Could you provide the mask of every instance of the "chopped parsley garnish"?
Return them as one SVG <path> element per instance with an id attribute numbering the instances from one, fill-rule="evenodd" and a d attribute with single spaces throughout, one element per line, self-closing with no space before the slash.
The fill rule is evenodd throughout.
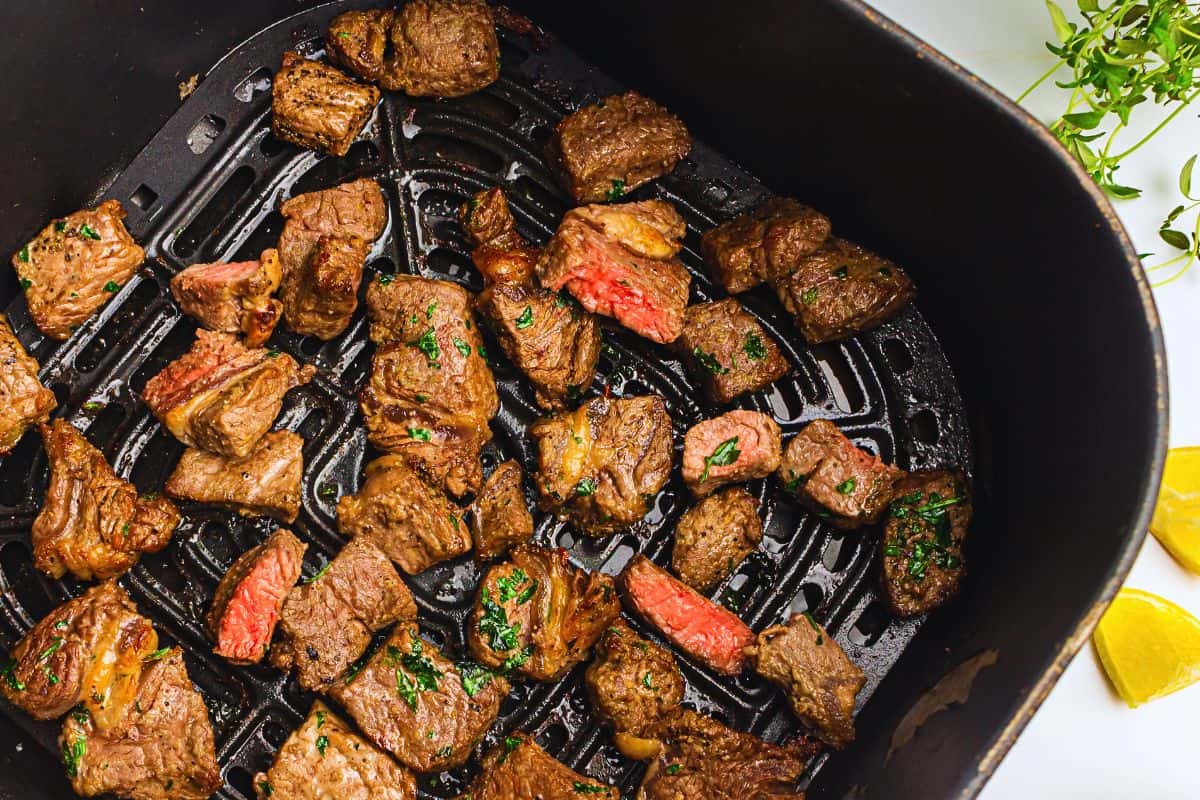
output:
<path id="1" fill-rule="evenodd" d="M 848 495 L 854 492 L 857 484 L 855 478 L 851 477 L 836 486 L 836 490 L 839 494 Z"/>
<path id="2" fill-rule="evenodd" d="M 539 582 L 535 580 L 516 597 L 517 605 L 523 605 L 529 601 L 533 596 L 538 588 Z"/>
<path id="3" fill-rule="evenodd" d="M 323 711 L 318 711 L 316 714 L 316 726 L 318 729 L 322 727 L 326 720 L 327 716 L 327 712 Z"/>
<path id="4" fill-rule="evenodd" d="M 317 493 L 319 497 L 326 499 L 337 498 L 339 489 L 338 485 L 326 483 L 320 486 Z"/>
<path id="5" fill-rule="evenodd" d="M 329 744 L 328 737 L 322 734 L 316 738 L 315 745 L 320 755 L 323 757 Z"/>
<path id="6" fill-rule="evenodd" d="M 527 305 L 519 316 L 515 320 L 517 330 L 522 330 L 528 328 L 533 325 L 534 320 L 532 307 Z"/>
<path id="7" fill-rule="evenodd" d="M 120 290 L 121 286 L 114 281 L 110 280 L 111 281 L 106 282 L 103 288 L 106 292 L 114 293 Z"/>
<path id="8" fill-rule="evenodd" d="M 653 685 L 652 678 L 652 674 L 648 671 L 643 677 L 642 681 L 642 685 L 651 690 L 657 691 L 656 687 Z"/>
<path id="9" fill-rule="evenodd" d="M 97 401 L 89 401 L 82 404 L 82 409 L 89 412 L 94 412 L 102 409 L 105 407 L 105 403 Z"/>
<path id="10" fill-rule="evenodd" d="M 890 513 L 893 518 L 902 522 L 901 534 L 886 543 L 884 551 L 885 556 L 902 557 L 906 555 L 905 549 L 908 543 L 902 536 L 904 532 L 919 537 L 932 533 L 932 538 L 917 538 L 908 553 L 907 575 L 918 582 L 923 580 L 931 561 L 944 569 L 955 569 L 961 565 L 961 557 L 949 551 L 954 545 L 952 533 L 952 524 L 946 509 L 965 500 L 963 496 L 944 498 L 934 491 L 926 497 L 919 491 L 900 497 L 893 505 Z"/>
<path id="11" fill-rule="evenodd" d="M 435 300 L 428 305 L 425 311 L 425 315 L 427 320 L 431 320 L 438 306 L 438 302 Z"/>
<path id="12" fill-rule="evenodd" d="M 443 678 L 443 673 L 435 668 L 430 659 L 423 654 L 423 643 L 410 629 L 410 650 L 401 657 L 401 663 L 404 669 L 413 676 L 420 691 L 438 691 L 438 679 Z"/>
<path id="13" fill-rule="evenodd" d="M 832 275 L 840 280 L 845 280 L 848 275 L 848 268 L 845 264 L 835 269 L 831 272 Z"/>
<path id="14" fill-rule="evenodd" d="M 497 763 L 502 764 L 505 762 L 509 754 L 521 745 L 522 741 L 519 737 L 506 736 L 503 741 L 505 750 L 500 756 Z"/>
<path id="15" fill-rule="evenodd" d="M 806 481 L 808 476 L 803 474 L 798 474 L 792 471 L 790 473 L 792 477 L 784 484 L 785 491 L 793 494 L 797 492 L 802 484 Z"/>
<path id="16" fill-rule="evenodd" d="M 449 520 L 453 525 L 454 529 L 457 531 L 459 528 L 459 519 L 453 512 L 448 513 Z"/>
<path id="17" fill-rule="evenodd" d="M 65 220 L 58 220 L 54 222 L 54 231 L 60 233 L 64 232 L 66 229 L 66 224 Z"/>
<path id="18" fill-rule="evenodd" d="M 728 373 L 729 369 L 720 364 L 714 355 L 706 352 L 697 346 L 693 348 L 693 354 L 700 365 L 712 375 L 722 375 Z"/>
<path id="19" fill-rule="evenodd" d="M 506 602 L 517 596 L 519 587 L 528 581 L 528 577 L 522 569 L 516 568 L 508 575 L 497 580 L 498 594 L 500 602 Z"/>
<path id="20" fill-rule="evenodd" d="M 332 561 L 327 561 L 314 575 L 305 582 L 306 584 L 310 584 L 314 583 L 324 576 L 330 569 Z"/>
<path id="21" fill-rule="evenodd" d="M 617 178 L 612 180 L 611 188 L 606 192 L 606 199 L 609 201 L 614 201 L 620 199 L 625 193 L 625 183 L 624 179 Z"/>
<path id="22" fill-rule="evenodd" d="M 82 759 L 86 753 L 87 747 L 86 739 L 84 735 L 78 734 L 68 743 L 63 746 L 63 758 L 66 768 L 67 775 L 72 778 L 77 777 L 80 764 Z"/>
<path id="23" fill-rule="evenodd" d="M 708 479 L 710 468 L 714 466 L 727 466 L 735 463 L 740 456 L 741 452 L 736 446 L 740 438 L 736 436 L 720 443 L 711 454 L 704 459 L 705 467 L 698 481 L 703 482 Z"/>
<path id="24" fill-rule="evenodd" d="M 595 494 L 597 487 L 596 481 L 592 478 L 586 477 L 579 481 L 576 487 L 576 494 L 581 497 L 587 497 Z"/>
<path id="25" fill-rule="evenodd" d="M 817 299 L 818 291 L 817 287 L 811 287 L 805 290 L 801 295 L 801 300 L 805 305 L 814 303 Z"/>
<path id="26" fill-rule="evenodd" d="M 30 259 L 29 250 L 27 245 L 20 249 L 18 253 L 18 257 L 21 262 L 28 263 Z"/>
<path id="27" fill-rule="evenodd" d="M 63 630 L 69 627 L 69 623 L 65 620 L 60 620 L 53 625 L 54 629 L 59 630 Z"/>
<path id="28" fill-rule="evenodd" d="M 258 783 L 258 787 L 264 797 L 271 797 L 273 793 L 273 786 L 267 781 L 263 780 Z"/>
<path id="29" fill-rule="evenodd" d="M 432 437 L 431 433 L 428 429 L 419 427 L 408 427 L 408 435 L 414 439 L 426 442 L 430 442 Z"/>
<path id="30" fill-rule="evenodd" d="M 341 31 L 337 34 L 339 38 L 347 39 L 350 38 L 350 34 L 346 31 Z"/>
<path id="31" fill-rule="evenodd" d="M 10 659 L 3 670 L 2 675 L 6 683 L 12 690 L 20 692 L 25 690 L 26 686 L 16 675 L 16 669 L 19 663 L 14 659 Z"/>
<path id="32" fill-rule="evenodd" d="M 21 278 L 19 282 L 22 289 L 26 290 L 32 286 L 32 281 L 25 278 Z"/>
<path id="33" fill-rule="evenodd" d="M 519 625 L 515 626 L 509 624 L 505 610 L 494 602 L 488 589 L 484 588 L 481 595 L 481 606 L 483 613 L 478 624 L 478 629 L 481 634 L 486 637 L 488 645 L 494 652 L 507 652 L 516 647 Z"/>
<path id="34" fill-rule="evenodd" d="M 400 666 L 395 666 L 395 673 L 396 685 L 398 693 L 408 706 L 415 711 L 417 708 L 417 690 L 415 685 Z"/>
<path id="35" fill-rule="evenodd" d="M 101 237 L 96 231 L 87 224 L 85 223 L 80 226 L 79 231 L 80 234 L 85 237 L 94 240 L 99 241 Z"/>
<path id="36" fill-rule="evenodd" d="M 275 347 L 272 347 L 267 350 L 267 356 L 274 359 L 279 357 L 280 353 L 279 349 Z"/>
<path id="37" fill-rule="evenodd" d="M 678 773 L 683 766 L 677 763 L 673 763 L 666 768 L 666 772 L 670 775 L 674 775 Z"/>
<path id="38" fill-rule="evenodd" d="M 391 273 L 382 273 L 377 276 L 377 281 L 382 285 L 388 285 L 393 282 L 395 278 L 395 274 Z"/>
<path id="39" fill-rule="evenodd" d="M 431 366 L 436 369 L 440 369 L 440 364 L 438 363 L 441 353 L 439 345 L 437 341 L 434 328 L 430 327 L 418 338 L 408 343 L 412 347 L 416 348 L 426 356 Z"/>
<path id="40" fill-rule="evenodd" d="M 522 666 L 529 660 L 533 653 L 533 645 L 530 644 L 517 653 L 511 656 L 504 661 L 501 666 L 502 671 L 507 672 Z"/>
<path id="41" fill-rule="evenodd" d="M 427 395 L 421 394 L 417 394 L 415 397 L 416 402 L 420 404 L 425 403 L 429 399 Z"/>
<path id="42" fill-rule="evenodd" d="M 470 345 L 458 337 L 454 337 L 453 342 L 454 346 L 463 357 L 468 357 L 472 354 L 472 349 Z"/>
<path id="43" fill-rule="evenodd" d="M 605 793 L 609 790 L 607 787 L 575 781 L 573 784 L 573 788 L 575 792 L 583 794 L 600 794 Z"/>
<path id="44" fill-rule="evenodd" d="M 458 670 L 461 684 L 468 697 L 474 698 L 492 681 L 494 674 L 491 670 L 473 661 L 464 661 L 456 665 Z"/>
<path id="45" fill-rule="evenodd" d="M 170 647 L 161 647 L 143 658 L 143 662 L 152 662 L 161 659 L 171 652 L 172 648 Z"/>
<path id="46" fill-rule="evenodd" d="M 746 335 L 743 346 L 743 350 L 750 359 L 755 361 L 764 360 L 768 354 L 762 338 L 754 332 L 751 332 Z"/>

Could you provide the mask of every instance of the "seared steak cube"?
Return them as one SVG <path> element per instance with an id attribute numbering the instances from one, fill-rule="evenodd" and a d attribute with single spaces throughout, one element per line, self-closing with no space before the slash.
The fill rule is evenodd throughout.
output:
<path id="1" fill-rule="evenodd" d="M 529 258 L 536 260 L 537 250 L 518 232 L 504 190 L 498 186 L 478 192 L 458 209 L 458 220 L 471 243 L 476 247 L 490 247 L 501 253 L 530 256 L 522 259 L 510 269 L 486 269 L 480 266 L 486 281 L 490 283 L 526 283 L 532 278 L 534 265 Z"/>
<path id="2" fill-rule="evenodd" d="M 191 349 L 150 380 L 143 391 L 143 398 L 159 422 L 184 444 L 231 458 L 246 458 L 272 426 L 282 407 L 283 396 L 292 388 L 308 383 L 316 371 L 312 366 L 301 366 L 289 355 L 261 348 L 248 349 L 232 335 L 198 330 Z"/>
<path id="3" fill-rule="evenodd" d="M 271 516 L 288 523 L 294 522 L 299 511 L 303 468 L 303 438 L 291 431 L 274 431 L 263 436 L 246 458 L 230 458 L 194 448 L 186 449 L 163 489 L 172 498 L 231 508 L 244 516 Z"/>
<path id="4" fill-rule="evenodd" d="M 242 554 L 224 575 L 215 592 L 211 609 L 206 617 L 207 632 L 216 643 L 215 653 L 236 664 L 258 663 L 266 653 L 284 602 L 301 573 L 303 557 L 307 547 L 289 531 L 280 528 L 261 544 Z"/>
<path id="5" fill-rule="evenodd" d="M 764 330 L 757 320 L 733 298 L 693 305 L 686 309 L 682 334 L 674 343 L 692 372 L 701 379 L 706 393 L 715 403 L 728 404 L 740 395 L 762 389 L 789 372 L 790 367 L 775 341 Z"/>
<path id="6" fill-rule="evenodd" d="M 171 291 L 180 308 L 208 330 L 229 333 L 243 333 L 247 347 L 259 347 L 272 333 L 281 313 L 281 303 L 271 297 L 280 285 L 282 270 L 277 251 L 272 248 L 263 251 L 258 261 L 200 264 L 190 266 L 173 277 L 170 284 Z"/>
<path id="7" fill-rule="evenodd" d="M 689 293 L 690 275 L 676 257 L 686 230 L 684 222 L 672 205 L 660 199 L 615 205 L 593 205 L 569 210 L 538 261 L 537 270 L 542 285 L 556 291 L 564 286 L 588 311 L 615 318 L 620 324 L 657 343 L 671 343 L 682 334 L 684 313 Z"/>
<path id="8" fill-rule="evenodd" d="M 412 96 L 457 97 L 473 93 L 495 82 L 500 73 L 500 51 L 491 9 L 483 0 L 409 0 L 397 13 L 390 33 L 395 55 L 391 66 L 381 77 L 381 83 L 386 89 L 402 91 Z"/>
<path id="9" fill-rule="evenodd" d="M 972 506 L 965 476 L 958 470 L 927 470 L 910 473 L 895 484 L 895 495 L 881 541 L 883 588 L 892 612 L 900 617 L 925 613 L 941 605 L 956 593 L 965 572 L 965 561 L 962 547 L 970 525 Z"/>
<path id="10" fill-rule="evenodd" d="M 352 540 L 316 575 L 291 591 L 283 606 L 279 619 L 280 640 L 270 649 L 271 664 L 284 671 L 296 667 L 299 685 L 307 690 L 323 690 L 333 683 L 366 649 L 373 634 L 398 620 L 415 620 L 417 615 L 415 600 L 384 554 L 365 537 Z"/>
<path id="11" fill-rule="evenodd" d="M 878 326 L 902 310 L 916 295 L 910 278 L 900 267 L 862 247 L 841 239 L 830 238 L 823 247 L 800 261 L 792 272 L 777 279 L 775 285 L 781 301 L 794 316 L 802 334 L 810 344 L 839 340 Z"/>
<path id="12" fill-rule="evenodd" d="M 471 549 L 471 539 L 460 509 L 451 502 L 440 489 L 431 486 L 409 467 L 401 456 L 390 455 L 379 458 L 368 464 L 364 472 L 364 482 L 359 494 L 341 497 L 337 505 L 338 529 L 344 535 L 370 540 L 407 574 L 417 574 L 437 563 L 462 555 Z"/>
<path id="13" fill-rule="evenodd" d="M 660 722 L 677 712 L 683 699 L 686 684 L 669 650 L 638 636 L 624 621 L 619 621 L 604 631 L 595 649 L 595 655 L 585 674 L 585 685 L 595 713 L 616 730 L 618 747 L 624 751 L 622 744 L 647 737 Z"/>
<path id="14" fill-rule="evenodd" d="M 11 262 L 20 281 L 31 316 L 42 333 L 53 339 L 64 340 L 117 292 L 143 263 L 144 251 L 133 239 L 124 226 L 125 213 L 119 201 L 110 199 L 91 209 L 81 210 L 51 222 L 31 241 L 13 256 Z"/>
<path id="15" fill-rule="evenodd" d="M 289 800 L 416 800 L 416 783 L 413 775 L 355 732 L 325 704 L 316 700 L 307 718 L 288 738 L 280 748 L 270 769 L 255 776 L 254 783 L 258 800 L 283 798 Z"/>
<path id="16" fill-rule="evenodd" d="M 592 105 L 583 107 L 560 121 L 547 147 L 547 159 L 566 189 L 578 203 L 590 203 L 619 199 L 624 193 L 670 172 L 691 148 L 691 138 L 683 123 L 659 104 L 632 91 L 607 97 Z"/>
<path id="17" fill-rule="evenodd" d="M 482 771 L 471 785 L 467 793 L 459 796 L 458 800 L 525 800 L 531 798 L 538 800 L 577 800 L 582 797 L 610 800 L 621 800 L 618 789 L 603 782 L 575 772 L 548 754 L 530 737 L 521 733 L 505 736 L 503 742 L 486 755 L 481 763 Z"/>
<path id="18" fill-rule="evenodd" d="M 705 232 L 701 241 L 703 255 L 715 280 L 733 295 L 785 276 L 796 268 L 802 259 L 819 249 L 831 235 L 830 219 L 813 209 L 789 198 L 773 198 L 754 209 Z"/>
<path id="19" fill-rule="evenodd" d="M 523 471 L 516 460 L 509 460 L 497 466 L 485 482 L 471 509 L 471 524 L 476 558 L 481 561 L 492 560 L 502 555 L 515 545 L 529 541 L 533 534 L 533 518 L 527 505 L 523 483 Z"/>
<path id="20" fill-rule="evenodd" d="M 29 356 L 4 316 L 0 313 L 0 456 L 12 450 L 30 427 L 47 421 L 51 412 L 58 403 L 54 393 L 42 385 L 38 377 L 39 364 Z"/>
<path id="21" fill-rule="evenodd" d="M 894 496 L 894 487 L 904 472 L 856 446 L 832 423 L 826 420 L 816 420 L 800 431 L 787 445 L 777 474 L 785 490 L 796 495 L 807 505 L 826 517 L 838 528 L 850 529 L 877 522 Z"/>
<path id="22" fill-rule="evenodd" d="M 587 658 L 590 649 L 605 629 L 617 619 L 620 609 L 611 577 L 598 573 L 589 573 L 570 564 L 565 551 L 520 544 L 512 550 L 510 561 L 490 568 L 480 583 L 475 606 L 467 631 L 469 648 L 475 660 L 487 667 L 507 672 L 514 669 L 531 679 L 548 682 L 559 679 L 573 666 Z"/>
<path id="23" fill-rule="evenodd" d="M 529 430 L 537 444 L 539 471 L 534 478 L 544 506 L 567 518 L 584 531 L 597 536 L 626 529 L 644 517 L 654 497 L 664 487 L 670 475 L 673 453 L 671 421 L 661 396 L 646 396 L 622 398 L 596 397 L 572 412 L 564 412 L 538 421 Z"/>
<path id="24" fill-rule="evenodd" d="M 777 423 L 768 415 L 753 411 L 737 409 L 714 418 L 703 421 L 690 428 L 685 436 L 682 463 L 682 473 L 685 482 L 696 496 L 703 497 L 726 484 L 743 482 L 767 476 L 778 468 L 781 460 L 781 432 Z"/>
<path id="25" fill-rule="evenodd" d="M 317 241 L 307 261 L 298 272 L 292 273 L 282 295 L 283 310 L 288 328 L 296 333 L 313 335 L 323 340 L 333 339 L 347 328 L 357 306 L 359 290 L 366 258 L 372 243 L 356 236 L 323 235 Z"/>
<path id="26" fill-rule="evenodd" d="M 50 480 L 44 504 L 31 529 L 34 563 L 38 569 L 54 578 L 60 578 L 69 572 L 80 580 L 104 579 L 122 574 L 132 566 L 144 552 L 157 552 L 167 545 L 180 520 L 178 509 L 166 498 L 140 496 L 136 487 L 116 475 L 101 452 L 93 446 L 69 423 L 60 419 L 39 426 L 50 465 Z"/>
<path id="27" fill-rule="evenodd" d="M 325 38 L 325 49 L 332 62 L 362 79 L 373 83 L 381 81 L 384 75 L 395 67 L 395 57 L 387 58 L 391 40 L 390 36 L 395 17 L 395 10 L 388 8 L 345 12 L 335 17 L 331 22 Z"/>
<path id="28" fill-rule="evenodd" d="M 341 704 L 369 739 L 416 772 L 436 772 L 464 763 L 498 716 L 500 705 L 510 689 L 506 680 L 498 675 L 481 678 L 476 670 L 464 672 L 430 643 L 421 639 L 415 625 L 398 624 L 382 647 L 367 661 L 361 670 L 329 688 L 329 695 Z"/>
<path id="29" fill-rule="evenodd" d="M 721 581 L 728 577 L 749 554 L 757 550 L 762 538 L 762 522 L 759 516 L 757 500 L 741 487 L 731 487 L 705 497 L 695 506 L 684 512 L 676 526 L 672 563 L 672 568 L 686 584 L 700 592 L 707 593 Z"/>
<path id="30" fill-rule="evenodd" d="M 281 291 L 285 296 L 298 291 L 294 286 L 303 286 L 309 274 L 306 269 L 322 236 L 340 236 L 355 237 L 373 243 L 384 230 L 388 218 L 386 205 L 379 184 L 368 178 L 362 178 L 329 188 L 292 197 L 281 205 L 280 212 L 286 220 L 277 246 L 283 274 Z"/>
<path id="31" fill-rule="evenodd" d="M 761 632 L 755 645 L 746 651 L 756 673 L 784 688 L 795 714 L 816 731 L 821 740 L 835 747 L 842 747 L 854 739 L 853 714 L 856 696 L 865 683 L 865 674 L 846 655 L 825 629 L 807 613 L 793 615 L 786 625 L 773 626 Z"/>
<path id="32" fill-rule="evenodd" d="M 288 51 L 283 54 L 281 67 L 274 79 L 272 89 L 272 131 L 278 138 L 307 149 L 320 150 L 335 156 L 344 156 L 366 124 L 380 98 L 380 91 L 375 87 L 358 83 L 331 66 L 307 59 L 298 53 Z"/>

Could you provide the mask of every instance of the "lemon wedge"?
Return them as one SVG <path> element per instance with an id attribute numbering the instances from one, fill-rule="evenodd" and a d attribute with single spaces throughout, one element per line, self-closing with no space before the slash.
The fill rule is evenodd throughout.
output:
<path id="1" fill-rule="evenodd" d="M 1104 668 L 1117 691 L 1131 708 L 1182 689 L 1200 680 L 1200 621 L 1180 607 L 1158 596 L 1141 590 L 1124 588 L 1118 594 L 1100 621 L 1093 635 L 1093 641 Z"/>
<path id="2" fill-rule="evenodd" d="M 1161 486 L 1150 529 L 1153 534 L 1176 560 L 1193 572 L 1200 573 L 1200 447 L 1173 448 L 1168 452 Z"/>

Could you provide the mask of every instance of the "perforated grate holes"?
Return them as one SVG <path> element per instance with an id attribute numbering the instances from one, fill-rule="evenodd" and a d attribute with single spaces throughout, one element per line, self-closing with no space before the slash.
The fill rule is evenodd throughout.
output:
<path id="1" fill-rule="evenodd" d="M 210 114 L 202 117 L 188 133 L 186 139 L 186 144 L 194 154 L 199 155 L 207 151 L 225 129 L 226 123 L 224 119 L 215 115 Z"/>
<path id="2" fill-rule="evenodd" d="M 254 169 L 246 164 L 235 170 L 173 243 L 173 250 L 176 255 L 185 258 L 192 256 L 198 248 L 221 224 L 254 183 L 255 175 Z"/>
<path id="3" fill-rule="evenodd" d="M 271 91 L 272 81 L 272 72 L 265 68 L 260 68 L 252 73 L 239 83 L 233 92 L 233 96 L 239 101 L 245 103 L 250 103 L 260 96 Z"/>
<path id="4" fill-rule="evenodd" d="M 906 343 L 898 339 L 891 338 L 885 340 L 882 345 L 884 355 L 892 369 L 899 373 L 907 372 L 915 363 Z"/>
<path id="5" fill-rule="evenodd" d="M 147 185 L 143 184 L 129 197 L 129 201 L 138 208 L 144 211 L 148 210 L 157 202 L 158 194 Z"/>
<path id="6" fill-rule="evenodd" d="M 887 627 L 891 616 L 882 602 L 877 600 L 869 604 L 853 625 L 848 636 L 851 642 L 860 647 L 870 647 L 878 641 Z"/>

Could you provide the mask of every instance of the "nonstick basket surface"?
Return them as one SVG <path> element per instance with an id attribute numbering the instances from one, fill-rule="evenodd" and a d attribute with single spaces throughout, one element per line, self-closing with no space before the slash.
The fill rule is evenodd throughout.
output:
<path id="1" fill-rule="evenodd" d="M 364 282 L 393 270 L 455 281 L 476 292 L 482 287 L 454 211 L 479 188 L 504 186 L 523 234 L 540 243 L 549 237 L 569 204 L 540 155 L 557 118 L 621 88 L 546 34 L 507 14 L 501 18 L 502 76 L 487 90 L 461 99 L 428 101 L 388 92 L 359 141 L 343 159 L 320 156 L 280 142 L 269 132 L 271 76 L 286 48 L 318 57 L 327 21 L 347 5 L 339 2 L 286 19 L 248 40 L 216 65 L 196 91 L 104 194 L 125 204 L 129 229 L 148 251 L 145 268 L 65 344 L 41 338 L 19 297 L 6 312 L 61 402 L 57 413 L 75 424 L 143 492 L 160 489 L 183 449 L 153 418 L 138 396 L 148 379 L 190 346 L 196 325 L 173 305 L 167 286 L 171 275 L 193 262 L 252 259 L 275 243 L 283 222 L 276 209 L 288 197 L 363 176 L 377 179 L 389 200 L 389 226 L 372 250 Z M 762 289 L 739 298 L 782 345 L 795 370 L 789 377 L 737 404 L 772 414 L 787 436 L 817 417 L 832 419 L 856 442 L 907 469 L 970 464 L 970 442 L 955 379 L 935 337 L 915 307 L 873 332 L 834 345 L 806 346 L 773 296 Z M 239 669 L 212 655 L 201 620 L 220 577 L 238 555 L 264 539 L 275 524 L 186 503 L 184 521 L 166 551 L 145 557 L 121 580 L 165 641 L 185 648 L 189 672 L 209 704 L 226 785 L 221 798 L 253 798 L 252 775 L 269 765 L 278 746 L 303 717 L 313 699 L 268 665 Z M 858 701 L 862 707 L 922 623 L 892 619 L 878 596 L 878 531 L 839 532 L 782 496 L 773 482 L 753 483 L 766 523 L 762 547 L 711 596 L 735 610 L 756 631 L 806 609 L 825 625 L 869 679 Z M 298 431 L 306 441 L 303 509 L 292 529 L 310 545 L 304 575 L 311 575 L 343 545 L 334 514 L 337 497 L 357 491 L 362 467 L 375 454 L 367 443 L 355 395 L 369 374 L 371 351 L 361 308 L 349 330 L 329 343 L 277 331 L 270 344 L 320 368 L 315 381 L 290 393 L 277 426 Z M 9 649 L 44 613 L 84 588 L 73 580 L 51 581 L 32 567 L 28 532 L 43 499 L 49 473 L 39 438 L 31 433 L 0 465 L 0 643 Z M 556 684 L 517 683 L 483 748 L 513 729 L 527 731 L 566 764 L 631 791 L 642 768 L 619 756 L 592 715 L 581 688 L 582 666 Z M 732 161 L 699 144 L 673 174 L 631 194 L 631 200 L 657 196 L 674 203 L 689 225 L 682 258 L 693 275 L 693 303 L 719 297 L 698 256 L 699 233 L 763 200 L 766 188 Z M 603 353 L 592 392 L 663 395 L 674 421 L 677 450 L 688 427 L 723 410 L 708 403 L 672 353 L 606 322 Z M 622 535 L 592 540 L 536 511 L 536 542 L 567 548 L 575 564 L 615 575 L 636 551 L 668 564 L 675 522 L 690 500 L 677 471 L 644 522 Z M 756 677 L 723 678 L 676 653 L 688 682 L 687 703 L 731 725 L 779 741 L 802 732 L 781 694 Z M 480 571 L 467 556 L 406 579 L 418 600 L 422 632 L 453 655 L 465 653 L 463 632 Z M 539 416 L 529 386 L 489 340 L 502 405 L 484 461 L 485 472 L 508 457 L 536 467 L 526 427 Z M 477 771 L 471 765 L 419 780 L 423 797 L 453 797 Z M 4 707 L 12 720 L 53 751 L 58 729 Z"/>

